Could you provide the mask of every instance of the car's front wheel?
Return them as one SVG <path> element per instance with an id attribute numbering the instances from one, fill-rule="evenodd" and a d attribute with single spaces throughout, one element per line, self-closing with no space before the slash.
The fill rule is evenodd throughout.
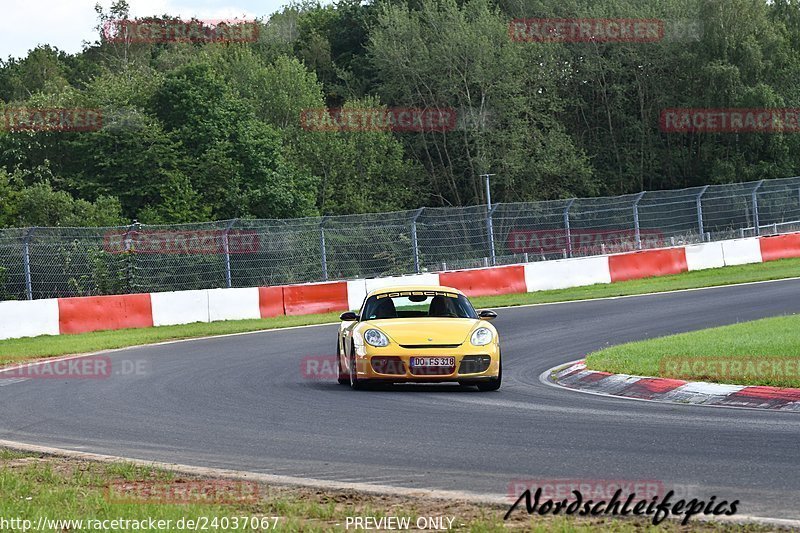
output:
<path id="1" fill-rule="evenodd" d="M 498 390 L 501 386 L 502 382 L 502 359 L 500 359 L 499 364 L 499 368 L 497 377 L 487 381 L 479 382 L 476 384 L 478 389 L 483 392 L 494 391 Z"/>
<path id="2" fill-rule="evenodd" d="M 342 371 L 341 357 L 340 344 L 337 339 L 336 357 L 337 355 L 337 373 L 338 375 L 337 380 L 340 385 L 345 385 L 349 384 L 349 376 Z"/>
<path id="3" fill-rule="evenodd" d="M 349 359 L 349 381 L 351 389 L 356 390 L 362 390 L 366 388 L 367 382 L 366 380 L 359 379 L 357 375 L 356 368 L 355 349 L 353 346 Z"/>

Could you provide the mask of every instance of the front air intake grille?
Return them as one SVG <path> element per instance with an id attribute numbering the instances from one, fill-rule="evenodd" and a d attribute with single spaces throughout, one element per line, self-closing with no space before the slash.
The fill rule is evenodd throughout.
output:
<path id="1" fill-rule="evenodd" d="M 402 344 L 400 345 L 402 348 L 413 349 L 426 349 L 431 348 L 431 349 L 435 348 L 439 349 L 446 348 L 457 348 L 461 346 L 461 344 L 426 344 L 422 345 L 418 344 Z"/>
<path id="2" fill-rule="evenodd" d="M 461 374 L 472 374 L 485 372 L 489 368 L 491 361 L 491 357 L 487 355 L 477 355 L 475 356 L 464 356 L 461 361 L 458 373 Z"/>
<path id="3" fill-rule="evenodd" d="M 376 373 L 387 375 L 405 375 L 406 372 L 404 364 L 400 357 L 392 356 L 371 357 L 371 366 Z"/>
<path id="4" fill-rule="evenodd" d="M 425 366 L 415 367 L 411 366 L 411 373 L 414 375 L 427 376 L 452 375 L 455 369 L 455 366 Z"/>

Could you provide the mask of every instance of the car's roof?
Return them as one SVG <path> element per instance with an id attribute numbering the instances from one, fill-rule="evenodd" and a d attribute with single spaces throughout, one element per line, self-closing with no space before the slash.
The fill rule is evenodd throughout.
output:
<path id="1" fill-rule="evenodd" d="M 432 291 L 447 292 L 459 294 L 464 294 L 457 289 L 450 287 L 438 285 L 406 285 L 404 286 L 391 286 L 375 289 L 369 292 L 367 296 L 371 296 L 377 294 L 381 294 L 391 292 L 424 291 Z"/>

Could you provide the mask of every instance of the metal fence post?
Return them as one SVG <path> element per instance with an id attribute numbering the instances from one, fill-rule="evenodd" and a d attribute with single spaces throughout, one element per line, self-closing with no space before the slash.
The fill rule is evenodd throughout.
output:
<path id="1" fill-rule="evenodd" d="M 324 225 L 329 217 L 326 216 L 321 219 L 319 226 L 320 230 L 320 240 L 321 260 L 321 264 L 323 277 L 323 281 L 328 281 L 328 274 L 327 259 L 325 239 L 325 230 Z"/>
<path id="2" fill-rule="evenodd" d="M 641 240 L 640 231 L 639 216 L 638 205 L 645 193 L 644 191 L 639 193 L 634 201 L 633 210 L 634 221 L 635 239 L 636 248 L 640 250 L 641 248 Z"/>
<path id="3" fill-rule="evenodd" d="M 413 214 L 411 222 L 411 233 L 412 247 L 414 263 L 414 268 L 416 273 L 419 274 L 420 272 L 420 261 L 418 244 L 417 231 L 417 226 L 416 222 L 419 217 L 422 213 L 425 207 L 420 208 Z"/>
<path id="4" fill-rule="evenodd" d="M 493 267 L 496 263 L 496 254 L 494 238 L 493 225 L 492 217 L 495 210 L 501 204 L 496 204 L 487 212 L 487 228 L 490 247 L 491 263 Z"/>
<path id="5" fill-rule="evenodd" d="M 698 195 L 696 200 L 696 204 L 698 221 L 698 226 L 700 237 L 702 243 L 705 239 L 704 233 L 704 228 L 702 208 L 702 198 L 709 186 L 710 185 L 705 185 L 701 190 Z"/>
<path id="6" fill-rule="evenodd" d="M 491 263 L 494 267 L 496 260 L 495 245 L 494 240 L 492 216 L 496 206 L 492 207 L 490 185 L 490 177 L 497 175 L 495 174 L 490 174 L 482 174 L 481 177 L 485 178 L 485 190 L 487 205 L 487 231 L 490 249 Z"/>
<path id="7" fill-rule="evenodd" d="M 764 182 L 764 180 L 760 180 L 753 190 L 752 193 L 753 215 L 753 222 L 756 236 L 760 236 L 760 225 L 758 207 L 757 192 Z"/>
<path id="8" fill-rule="evenodd" d="M 33 300 L 32 291 L 32 281 L 30 263 L 30 242 L 37 227 L 31 227 L 26 233 L 23 239 L 23 255 L 24 271 L 26 291 L 26 296 L 27 300 Z"/>
<path id="9" fill-rule="evenodd" d="M 135 221 L 134 223 L 128 226 L 123 238 L 124 248 L 125 252 L 130 252 L 132 248 L 132 244 L 131 233 L 134 229 L 136 225 Z"/>
<path id="10" fill-rule="evenodd" d="M 129 292 L 134 292 L 135 283 L 134 280 L 135 276 L 134 267 L 132 263 L 135 252 L 135 249 L 132 244 L 131 232 L 138 231 L 140 224 L 138 221 L 134 220 L 133 224 L 131 224 L 125 234 L 124 243 L 126 254 L 126 275 Z"/>
<path id="11" fill-rule="evenodd" d="M 571 231 L 569 219 L 569 212 L 571 207 L 576 200 L 577 199 L 573 198 L 568 201 L 564 211 L 563 216 L 567 246 L 567 253 L 568 257 L 572 257 L 572 252 Z"/>
<path id="12" fill-rule="evenodd" d="M 225 258 L 225 270 L 226 288 L 232 288 L 231 264 L 230 260 L 229 237 L 229 233 L 234 224 L 239 220 L 237 219 L 232 219 L 229 223 L 223 233 L 223 246 Z"/>

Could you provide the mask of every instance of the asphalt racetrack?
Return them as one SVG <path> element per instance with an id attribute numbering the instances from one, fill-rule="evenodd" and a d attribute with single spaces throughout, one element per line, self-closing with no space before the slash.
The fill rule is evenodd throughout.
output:
<path id="1" fill-rule="evenodd" d="M 652 480 L 705 497 L 741 499 L 739 514 L 800 519 L 800 413 L 671 405 L 595 396 L 551 387 L 539 382 L 541 372 L 606 345 L 766 317 L 800 312 L 800 280 L 783 281 L 637 297 L 504 309 L 494 323 L 500 331 L 505 381 L 500 392 L 488 393 L 447 385 L 398 385 L 375 391 L 353 391 L 330 380 L 307 379 L 300 370 L 303 357 L 332 355 L 337 326 L 329 325 L 176 343 L 114 352 L 110 357 L 137 362 L 146 370 L 140 375 L 74 380 L 34 379 L 0 385 L 0 439 L 150 460 L 314 478 L 505 495 L 514 480 Z"/>

